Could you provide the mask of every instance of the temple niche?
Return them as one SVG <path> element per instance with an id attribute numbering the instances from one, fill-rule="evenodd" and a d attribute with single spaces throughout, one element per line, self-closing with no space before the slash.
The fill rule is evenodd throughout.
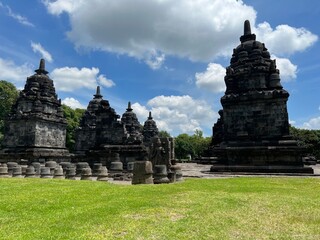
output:
<path id="1" fill-rule="evenodd" d="M 67 123 L 64 117 L 61 105 L 61 101 L 57 99 L 57 95 L 52 80 L 48 77 L 48 73 L 45 69 L 45 60 L 41 58 L 39 69 L 35 70 L 35 74 L 27 78 L 25 86 L 21 92 L 16 102 L 12 107 L 11 111 L 5 123 L 5 130 L 4 139 L 2 145 L 3 148 L 0 153 L 1 159 L 5 159 L 13 161 L 18 161 L 21 159 L 35 160 L 40 158 L 48 160 L 51 159 L 69 159 L 69 153 L 65 146 L 66 142 L 66 131 Z"/>
<path id="2" fill-rule="evenodd" d="M 221 99 L 223 110 L 219 111 L 220 117 L 214 126 L 211 146 L 209 150 L 211 156 L 217 157 L 217 163 L 212 166 L 211 171 L 240 171 L 275 172 L 312 172 L 312 168 L 304 168 L 301 155 L 303 151 L 297 146 L 297 142 L 289 135 L 289 128 L 287 106 L 287 101 L 290 94 L 281 86 L 279 71 L 276 66 L 276 61 L 271 59 L 268 51 L 264 44 L 256 40 L 256 35 L 251 33 L 250 23 L 247 19 L 244 24 L 244 35 L 240 37 L 241 44 L 233 50 L 230 66 L 227 67 L 225 79 L 226 89 L 225 95 Z"/>

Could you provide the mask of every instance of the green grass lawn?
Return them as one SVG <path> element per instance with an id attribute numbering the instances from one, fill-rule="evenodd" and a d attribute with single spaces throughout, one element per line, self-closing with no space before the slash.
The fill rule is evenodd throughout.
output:
<path id="1" fill-rule="evenodd" d="M 320 239 L 320 179 L 312 178 L 242 178 L 220 179 L 189 179 L 182 183 L 165 185 L 137 185 L 133 186 L 117 185 L 102 182 L 41 179 L 12 179 L 0 179 L 0 239 L 162 239 L 293 239 Z"/>

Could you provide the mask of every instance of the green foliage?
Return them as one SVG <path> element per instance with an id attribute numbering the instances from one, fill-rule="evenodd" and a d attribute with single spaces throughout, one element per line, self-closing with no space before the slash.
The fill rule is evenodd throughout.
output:
<path id="1" fill-rule="evenodd" d="M 18 96 L 18 91 L 15 86 L 12 83 L 2 80 L 0 82 L 0 144 L 1 142 L 3 137 L 4 129 L 4 121 L 10 112 L 12 106 L 15 102 Z"/>
<path id="2" fill-rule="evenodd" d="M 181 159 L 186 159 L 188 155 L 194 156 L 194 149 L 192 145 L 191 139 L 189 135 L 184 133 L 179 135 L 175 138 L 175 152 L 176 158 Z"/>
<path id="3" fill-rule="evenodd" d="M 316 178 L 246 178 L 242 177 L 225 179 L 188 179 L 184 182 L 178 184 L 125 186 L 95 181 L 78 181 L 47 179 L 18 179 L 14 178 L 0 179 L 0 239 L 4 240 L 15 239 L 116 239 L 319 239 L 320 211 L 319 205 L 320 179 Z"/>
<path id="4" fill-rule="evenodd" d="M 76 129 L 79 125 L 81 118 L 83 115 L 85 111 L 85 109 L 75 109 L 75 110 L 66 105 L 62 105 L 62 108 L 67 121 L 67 129 L 66 144 L 67 148 L 71 151 L 74 149 L 75 139 L 75 131 Z"/>
<path id="5" fill-rule="evenodd" d="M 305 148 L 306 148 L 307 153 L 313 155 L 318 159 L 320 159 L 320 130 L 315 130 L 299 129 L 292 126 L 290 126 L 290 134 L 297 140 L 299 145 Z"/>
<path id="6" fill-rule="evenodd" d="M 180 159 L 185 159 L 189 154 L 193 158 L 201 157 L 203 153 L 208 147 L 211 141 L 211 137 L 203 137 L 203 132 L 199 130 L 196 130 L 194 134 L 191 137 L 187 134 L 182 134 L 178 135 L 175 139 L 175 153 L 177 158 Z"/>
<path id="7" fill-rule="evenodd" d="M 170 133 L 169 133 L 166 131 L 162 130 L 161 132 L 160 130 L 158 136 L 161 138 L 170 138 L 171 137 Z"/>

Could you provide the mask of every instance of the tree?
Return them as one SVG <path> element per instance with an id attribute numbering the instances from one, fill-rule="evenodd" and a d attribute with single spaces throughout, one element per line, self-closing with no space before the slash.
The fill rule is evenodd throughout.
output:
<path id="1" fill-rule="evenodd" d="M 315 130 L 299 129 L 292 126 L 290 126 L 290 133 L 293 137 L 298 143 L 298 145 L 306 149 L 306 153 L 312 155 L 313 155 L 318 159 L 320 159 L 320 130 Z"/>
<path id="2" fill-rule="evenodd" d="M 171 137 L 170 133 L 169 133 L 166 131 L 163 130 L 159 132 L 158 136 L 161 138 L 170 138 Z"/>
<path id="3" fill-rule="evenodd" d="M 194 158 L 198 158 L 202 156 L 205 150 L 208 149 L 209 146 L 211 141 L 211 137 L 207 137 L 205 138 L 203 137 L 203 133 L 202 131 L 197 129 L 193 135 L 191 137 L 191 142 L 193 146 L 194 150 Z"/>
<path id="4" fill-rule="evenodd" d="M 187 134 L 182 134 L 178 135 L 175 139 L 175 153 L 177 158 L 179 159 L 183 159 L 187 158 L 188 155 L 191 155 L 192 159 L 197 158 L 202 156 L 204 152 L 209 146 L 211 141 L 211 137 L 203 137 L 203 132 L 200 130 L 195 130 L 194 134 L 191 137 Z"/>
<path id="5" fill-rule="evenodd" d="M 2 80 L 0 82 L 0 130 L 0 142 L 2 142 L 3 135 L 4 131 L 4 123 L 5 119 L 8 115 L 10 112 L 12 106 L 15 102 L 17 98 L 19 93 L 15 86 L 12 83 Z"/>
<path id="6" fill-rule="evenodd" d="M 175 138 L 175 154 L 178 159 L 186 159 L 188 155 L 194 156 L 194 147 L 192 146 L 192 142 L 190 137 L 189 135 L 184 133 L 179 135 Z"/>
<path id="7" fill-rule="evenodd" d="M 66 105 L 62 105 L 62 108 L 67 121 L 67 125 L 66 142 L 66 146 L 71 152 L 74 148 L 75 140 L 75 131 L 79 125 L 81 118 L 83 115 L 85 111 L 85 109 L 75 109 L 75 110 Z"/>

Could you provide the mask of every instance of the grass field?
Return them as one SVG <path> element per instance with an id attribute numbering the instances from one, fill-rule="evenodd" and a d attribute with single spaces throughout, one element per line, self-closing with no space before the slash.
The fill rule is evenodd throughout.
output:
<path id="1" fill-rule="evenodd" d="M 189 179 L 182 183 L 165 185 L 139 185 L 133 186 L 117 185 L 101 182 L 42 179 L 12 179 L 0 179 L 0 239 L 162 239 L 309 239 L 320 239 L 320 179 L 312 178 L 242 178 L 220 179 Z"/>

